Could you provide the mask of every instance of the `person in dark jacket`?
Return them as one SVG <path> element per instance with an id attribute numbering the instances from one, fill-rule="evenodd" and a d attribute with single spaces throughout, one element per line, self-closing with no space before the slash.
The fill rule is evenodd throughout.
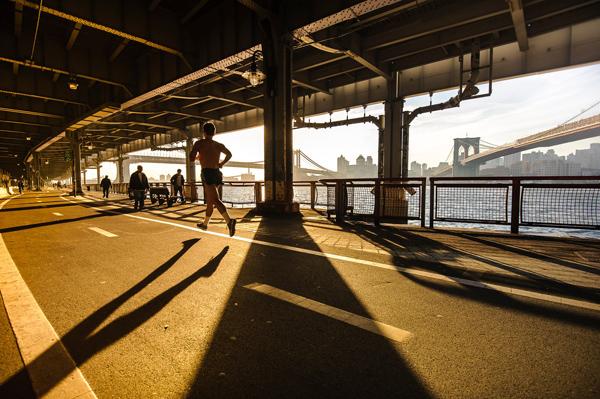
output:
<path id="1" fill-rule="evenodd" d="M 144 201 L 146 193 L 146 190 L 149 190 L 149 184 L 146 175 L 142 172 L 144 168 L 140 165 L 137 166 L 137 171 L 132 174 L 130 178 L 129 187 L 129 191 L 133 191 L 134 203 L 134 209 L 138 210 L 142 210 L 144 206 Z"/>
<path id="2" fill-rule="evenodd" d="M 183 175 L 181 173 L 181 169 L 178 169 L 176 174 L 172 176 L 171 181 L 170 179 L 171 184 L 173 187 L 173 196 L 177 197 L 179 193 L 179 195 L 182 203 L 186 201 L 185 200 L 183 193 L 183 188 L 185 183 L 185 179 Z"/>
<path id="3" fill-rule="evenodd" d="M 102 187 L 103 193 L 103 198 L 109 198 L 109 190 L 112 185 L 111 181 L 110 180 L 107 175 L 101 180 L 100 185 Z"/>
<path id="4" fill-rule="evenodd" d="M 22 194 L 24 188 L 24 184 L 22 179 L 20 179 L 19 178 L 18 183 L 19 194 Z"/>

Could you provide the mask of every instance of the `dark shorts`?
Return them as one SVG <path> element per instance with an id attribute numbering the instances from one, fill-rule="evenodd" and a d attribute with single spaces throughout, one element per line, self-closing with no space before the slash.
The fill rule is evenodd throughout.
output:
<path id="1" fill-rule="evenodd" d="M 223 177 L 221 171 L 218 169 L 206 168 L 201 169 L 201 178 L 203 183 L 209 185 L 223 185 Z"/>

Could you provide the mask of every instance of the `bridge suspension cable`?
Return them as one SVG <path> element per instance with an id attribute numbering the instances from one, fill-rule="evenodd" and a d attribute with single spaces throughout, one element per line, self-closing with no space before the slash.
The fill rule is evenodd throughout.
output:
<path id="1" fill-rule="evenodd" d="M 557 126 L 558 127 L 562 126 L 572 121 L 578 117 L 582 115 L 591 109 L 599 105 L 600 105 L 600 100 L 583 110 L 574 116 L 562 123 Z"/>
<path id="2" fill-rule="evenodd" d="M 485 147 L 492 148 L 498 147 L 498 145 L 492 143 L 485 140 L 480 139 L 480 143 Z"/>
<path id="3" fill-rule="evenodd" d="M 297 150 L 302 158 L 303 158 L 308 162 L 319 169 L 321 169 L 325 171 L 333 173 L 333 171 L 329 170 L 330 169 L 324 167 L 313 160 L 309 157 L 303 152 L 301 150 Z"/>

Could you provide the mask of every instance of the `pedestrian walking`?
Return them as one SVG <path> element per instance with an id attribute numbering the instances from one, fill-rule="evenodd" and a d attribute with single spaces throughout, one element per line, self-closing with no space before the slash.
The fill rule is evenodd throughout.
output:
<path id="1" fill-rule="evenodd" d="M 207 202 L 204 221 L 196 225 L 200 228 L 206 230 L 210 221 L 214 207 L 216 207 L 226 221 L 230 236 L 235 235 L 236 220 L 230 217 L 225 206 L 219 197 L 218 187 L 223 184 L 223 177 L 220 169 L 231 159 L 232 154 L 223 144 L 213 140 L 216 130 L 215 124 L 208 122 L 203 125 L 204 138 L 196 141 L 189 155 L 190 162 L 195 162 L 197 157 L 201 166 L 201 178 L 203 183 L 205 196 Z M 225 154 L 224 160 L 220 161 L 221 153 Z"/>
<path id="2" fill-rule="evenodd" d="M 134 201 L 134 210 L 142 210 L 144 207 L 144 202 L 146 191 L 150 189 L 147 177 L 143 172 L 143 167 L 140 165 L 137 166 L 137 171 L 132 174 L 130 178 L 129 187 L 129 191 L 133 193 Z"/>
<path id="3" fill-rule="evenodd" d="M 108 175 L 107 175 L 101 180 L 100 185 L 102 187 L 103 193 L 103 198 L 109 198 L 109 189 L 111 188 L 112 184 L 109 178 L 108 179 Z"/>
<path id="4" fill-rule="evenodd" d="M 176 197 L 179 195 L 181 199 L 181 202 L 184 203 L 185 199 L 183 193 L 183 188 L 185 183 L 185 179 L 183 175 L 181 173 L 181 169 L 178 169 L 176 174 L 172 176 L 170 181 L 173 188 L 173 196 Z"/>
<path id="5" fill-rule="evenodd" d="M 24 189 L 24 183 L 22 179 L 19 179 L 17 185 L 19 190 L 19 194 L 22 194 Z"/>

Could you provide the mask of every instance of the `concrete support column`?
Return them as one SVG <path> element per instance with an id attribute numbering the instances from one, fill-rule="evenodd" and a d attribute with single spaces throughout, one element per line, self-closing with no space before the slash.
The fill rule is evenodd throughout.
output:
<path id="1" fill-rule="evenodd" d="M 72 150 L 73 174 L 73 188 L 72 195 L 83 195 L 81 180 L 81 141 L 79 136 L 79 132 L 69 132 L 69 136 L 71 143 Z"/>
<path id="2" fill-rule="evenodd" d="M 86 180 L 87 175 L 87 171 L 85 168 L 82 172 L 83 176 L 83 185 L 86 185 L 87 183 L 87 178 Z"/>
<path id="3" fill-rule="evenodd" d="M 385 130 L 384 128 L 385 124 L 385 116 L 380 114 L 379 118 L 378 139 L 378 155 L 377 164 L 378 172 L 377 177 L 382 178 L 385 176 L 384 169 L 384 152 Z"/>
<path id="4" fill-rule="evenodd" d="M 400 96 L 399 77 L 399 73 L 395 72 L 392 79 L 388 81 L 387 94 L 387 98 L 385 104 L 385 116 L 383 138 L 383 175 L 387 178 L 397 178 L 402 176 L 403 123 L 403 109 L 404 99 Z"/>
<path id="5" fill-rule="evenodd" d="M 41 189 L 41 175 L 40 171 L 41 167 L 41 160 L 39 154 L 40 153 L 35 152 L 33 158 L 33 165 L 32 165 L 34 181 L 34 187 L 36 191 L 40 191 Z"/>
<path id="6" fill-rule="evenodd" d="M 96 164 L 97 183 L 99 184 L 101 180 L 101 172 L 100 174 L 101 164 L 100 166 L 101 161 L 98 161 Z"/>
<path id="7" fill-rule="evenodd" d="M 185 131 L 186 139 L 186 153 L 185 157 L 186 165 L 186 173 L 185 178 L 187 183 L 196 183 L 196 162 L 189 159 L 189 155 L 191 151 L 194 144 L 193 135 L 192 131 Z"/>
<path id="8" fill-rule="evenodd" d="M 409 162 L 409 133 L 410 125 L 409 118 L 410 112 L 405 110 L 402 114 L 403 117 L 402 122 L 402 134 L 401 157 L 401 167 L 400 176 L 403 178 L 408 178 Z"/>
<path id="9" fill-rule="evenodd" d="M 123 160 L 121 157 L 121 153 L 119 150 L 119 156 L 116 162 L 117 164 L 117 181 L 118 183 L 122 183 L 124 182 L 123 167 Z"/>
<path id="10" fill-rule="evenodd" d="M 271 18 L 264 18 L 261 23 L 263 62 L 267 80 L 263 83 L 264 97 L 264 151 L 265 201 L 257 205 L 257 210 L 261 213 L 273 213 L 286 214 L 299 212 L 299 204 L 293 202 L 293 154 L 292 131 L 292 59 L 291 48 L 283 32 Z"/>

